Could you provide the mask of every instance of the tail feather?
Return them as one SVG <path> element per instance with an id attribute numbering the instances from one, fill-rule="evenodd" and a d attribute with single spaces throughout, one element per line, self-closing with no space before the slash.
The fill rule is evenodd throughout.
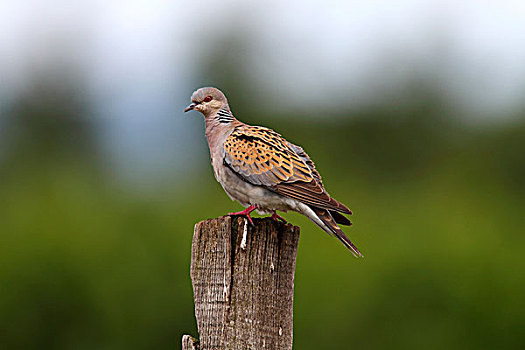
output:
<path id="1" fill-rule="evenodd" d="M 346 246 L 352 253 L 356 257 L 363 257 L 362 253 L 358 249 L 350 240 L 342 230 L 340 229 L 331 213 L 325 209 L 321 209 L 313 207 L 310 207 L 314 212 L 317 216 L 323 225 L 320 225 L 320 223 L 313 221 L 329 234 L 334 236 Z M 349 220 L 344 217 L 343 218 L 349 222 Z M 340 218 L 336 216 L 336 218 L 340 220 Z"/>
<path id="2" fill-rule="evenodd" d="M 335 222 L 342 225 L 351 226 L 352 224 L 350 220 L 340 213 L 336 211 L 331 210 L 329 211 Z"/>

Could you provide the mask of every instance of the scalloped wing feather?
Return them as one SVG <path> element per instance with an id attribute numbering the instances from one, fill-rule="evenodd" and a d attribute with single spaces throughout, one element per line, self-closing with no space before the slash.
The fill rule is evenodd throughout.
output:
<path id="1" fill-rule="evenodd" d="M 237 173 L 252 184 L 271 187 L 283 182 L 294 181 L 303 181 L 310 182 L 313 178 L 312 173 L 308 166 L 304 163 L 298 155 L 286 146 L 286 141 L 277 133 L 269 129 L 261 127 L 253 127 L 244 125 L 235 129 L 226 140 L 224 144 L 225 158 L 225 162 Z"/>
<path id="2" fill-rule="evenodd" d="M 224 143 L 224 162 L 243 179 L 255 185 L 261 185 L 281 195 L 295 199 L 306 204 L 321 208 L 333 210 L 348 214 L 352 214 L 350 210 L 341 203 L 330 197 L 324 189 L 321 178 L 312 161 L 302 148 L 286 141 L 281 135 L 270 129 L 256 126 L 241 125 L 236 127 Z"/>

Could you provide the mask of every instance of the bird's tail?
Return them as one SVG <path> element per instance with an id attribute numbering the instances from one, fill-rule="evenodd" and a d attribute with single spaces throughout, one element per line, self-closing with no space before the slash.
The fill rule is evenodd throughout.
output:
<path id="1" fill-rule="evenodd" d="M 312 207 L 310 207 L 313 211 L 319 220 L 313 220 L 318 226 L 331 235 L 334 236 L 344 244 L 352 253 L 356 257 L 363 257 L 363 255 L 340 228 L 337 224 L 333 217 L 328 210 Z"/>

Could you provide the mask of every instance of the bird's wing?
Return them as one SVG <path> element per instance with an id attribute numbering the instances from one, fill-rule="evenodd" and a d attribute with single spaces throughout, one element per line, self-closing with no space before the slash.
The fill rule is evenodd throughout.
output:
<path id="1" fill-rule="evenodd" d="M 263 186 L 272 191 L 287 197 L 292 198 L 311 206 L 351 214 L 350 210 L 345 206 L 329 196 L 325 190 L 320 177 L 311 160 L 301 147 L 291 144 L 273 130 L 262 127 L 242 125 L 237 127 L 224 142 L 224 162 L 240 177 L 251 184 Z"/>

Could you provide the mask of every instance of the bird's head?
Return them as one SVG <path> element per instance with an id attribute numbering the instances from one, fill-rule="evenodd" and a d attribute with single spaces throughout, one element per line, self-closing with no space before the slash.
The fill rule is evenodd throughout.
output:
<path id="1" fill-rule="evenodd" d="M 211 87 L 204 87 L 200 88 L 193 93 L 191 97 L 191 104 L 187 106 L 184 112 L 195 110 L 200 112 L 206 117 L 210 116 L 221 109 L 225 108 L 229 109 L 227 100 L 224 94 L 218 89 Z"/>

